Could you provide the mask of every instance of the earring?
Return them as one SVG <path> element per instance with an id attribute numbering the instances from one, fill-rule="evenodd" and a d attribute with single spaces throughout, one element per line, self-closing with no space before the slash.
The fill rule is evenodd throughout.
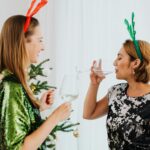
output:
<path id="1" fill-rule="evenodd" d="M 133 74 L 134 76 L 135 74 L 134 68 L 132 72 Z"/>

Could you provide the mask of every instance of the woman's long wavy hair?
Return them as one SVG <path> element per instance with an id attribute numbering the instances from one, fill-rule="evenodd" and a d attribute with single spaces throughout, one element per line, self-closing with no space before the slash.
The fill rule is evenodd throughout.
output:
<path id="1" fill-rule="evenodd" d="M 29 59 L 27 51 L 25 47 L 25 42 L 30 42 L 30 35 L 31 37 L 34 33 L 34 30 L 39 24 L 38 20 L 32 17 L 31 20 L 30 25 L 26 33 L 24 33 L 24 30 L 23 30 L 26 19 L 26 17 L 22 15 L 15 15 L 17 16 L 13 16 L 7 19 L 4 24 L 0 34 L 0 72 L 1 72 L 5 69 L 7 69 L 15 75 L 19 80 L 23 86 L 27 93 L 32 103 L 37 107 L 39 107 L 39 103 L 35 98 L 32 91 L 29 86 L 27 82 L 27 73 L 26 68 L 27 70 L 27 64 L 29 63 Z"/>

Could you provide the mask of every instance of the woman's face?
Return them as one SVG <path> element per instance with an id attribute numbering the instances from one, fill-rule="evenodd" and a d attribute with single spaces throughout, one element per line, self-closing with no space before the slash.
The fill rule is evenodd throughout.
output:
<path id="1" fill-rule="evenodd" d="M 26 44 L 25 43 L 26 49 L 29 57 L 29 61 L 30 65 L 32 63 L 37 63 L 38 59 L 39 53 L 44 50 L 43 39 L 42 34 L 40 28 L 40 26 L 36 26 L 38 27 L 35 27 L 34 32 L 35 33 L 28 38 L 30 39 L 27 39 Z"/>
<path id="2" fill-rule="evenodd" d="M 119 52 L 116 59 L 115 59 L 114 63 L 116 75 L 116 78 L 118 79 L 129 80 L 127 79 L 133 75 L 133 69 L 132 65 L 133 67 L 131 60 L 130 62 L 130 58 L 129 56 L 126 52 L 123 47 L 122 47 Z"/>

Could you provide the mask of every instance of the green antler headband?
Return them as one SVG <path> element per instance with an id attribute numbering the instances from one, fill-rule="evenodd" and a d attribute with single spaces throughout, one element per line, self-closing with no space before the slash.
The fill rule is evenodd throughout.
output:
<path id="1" fill-rule="evenodd" d="M 136 32 L 134 28 L 135 24 L 134 19 L 134 12 L 132 12 L 132 19 L 131 26 L 126 18 L 124 21 L 127 26 L 127 28 L 131 38 L 133 41 L 135 48 L 136 52 L 138 56 L 141 61 L 143 60 L 143 58 L 139 45 L 138 41 L 137 41 L 135 36 L 136 34 Z"/>

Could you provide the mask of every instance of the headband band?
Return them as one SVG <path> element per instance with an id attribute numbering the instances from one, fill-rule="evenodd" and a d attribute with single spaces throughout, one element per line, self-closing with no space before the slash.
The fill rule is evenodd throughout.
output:
<path id="1" fill-rule="evenodd" d="M 126 18 L 124 21 L 127 27 L 128 33 L 129 31 L 130 36 L 133 41 L 136 52 L 138 56 L 141 61 L 143 60 L 143 58 L 139 45 L 138 41 L 137 41 L 135 36 L 136 34 L 136 32 L 134 28 L 135 24 L 134 19 L 134 12 L 132 12 L 132 19 L 131 26 Z"/>
<path id="2" fill-rule="evenodd" d="M 31 18 L 31 17 L 37 13 L 43 6 L 47 4 L 48 0 L 41 0 L 37 5 L 33 11 L 32 10 L 35 4 L 36 0 L 32 0 L 30 7 L 27 12 L 26 17 L 26 21 L 24 25 L 24 32 L 26 32 L 30 24 Z"/>

